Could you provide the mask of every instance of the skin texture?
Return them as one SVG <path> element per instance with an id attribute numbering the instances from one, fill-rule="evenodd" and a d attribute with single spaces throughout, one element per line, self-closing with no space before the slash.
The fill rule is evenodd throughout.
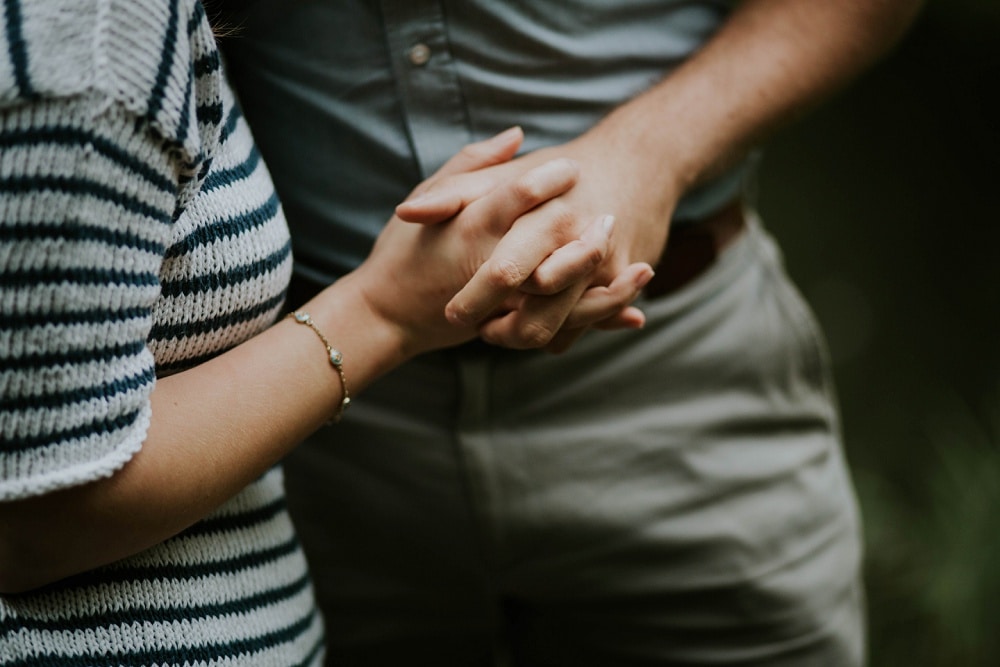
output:
<path id="1" fill-rule="evenodd" d="M 905 31 L 919 9 L 921 0 L 744 0 L 710 42 L 681 67 L 651 89 L 613 111 L 593 129 L 567 144 L 537 151 L 477 174 L 479 188 L 487 192 L 486 178 L 498 185 L 543 161 L 566 156 L 581 166 L 577 185 L 530 214 L 559 220 L 561 225 L 584 225 L 606 211 L 615 214 L 618 226 L 612 248 L 596 276 L 596 284 L 603 284 L 633 261 L 655 265 L 668 241 L 668 221 L 680 197 L 689 189 L 731 165 L 767 135 L 831 95 L 887 51 Z M 546 309 L 568 311 L 572 301 L 553 299 L 542 286 L 551 285 L 542 266 L 536 272 L 536 279 L 526 281 L 519 301 L 496 289 L 495 265 L 486 265 L 448 306 L 449 319 L 460 324 L 486 320 L 479 330 L 485 340 L 510 347 L 513 338 L 523 333 L 507 319 L 489 317 L 504 301 L 537 311 Z M 451 182 L 440 182 L 433 195 L 401 205 L 396 212 L 406 220 L 430 225 L 472 204 L 449 189 Z M 563 350 L 583 332 L 554 313 L 539 322 L 564 323 L 561 329 L 535 335 L 539 339 L 553 337 L 549 350 Z M 491 261 L 527 273 L 534 257 L 504 243 Z M 536 251 L 552 250 L 561 237 L 554 237 Z"/>
<path id="2" fill-rule="evenodd" d="M 0 504 L 0 593 L 22 592 L 139 552 L 185 529 L 224 503 L 286 455 L 299 442 L 329 419 L 343 399 L 339 377 L 325 361 L 323 348 L 312 331 L 286 318 L 258 336 L 195 368 L 158 380 L 151 396 L 153 419 L 140 453 L 110 478 L 32 498 Z M 457 325 L 444 318 L 445 305 L 487 259 L 500 238 L 515 240 L 520 233 L 508 234 L 511 221 L 574 186 L 579 172 L 574 161 L 559 159 L 520 175 L 490 192 L 483 201 L 496 208 L 493 198 L 503 200 L 504 213 L 488 220 L 460 214 L 447 224 L 423 227 L 392 219 L 367 262 L 301 307 L 342 353 L 351 395 L 357 395 L 376 377 L 420 352 L 464 342 L 476 336 L 476 324 Z M 610 249 L 610 231 L 600 217 L 578 236 L 569 228 L 560 235 L 575 260 L 565 265 L 564 282 L 587 282 Z M 510 159 L 523 138 L 517 130 L 468 148 L 443 167 L 436 178 L 469 171 Z M 645 264 L 627 270 L 614 297 L 574 317 L 606 319 L 632 302 L 653 272 Z M 519 346 L 532 346 L 533 340 L 520 340 Z"/>

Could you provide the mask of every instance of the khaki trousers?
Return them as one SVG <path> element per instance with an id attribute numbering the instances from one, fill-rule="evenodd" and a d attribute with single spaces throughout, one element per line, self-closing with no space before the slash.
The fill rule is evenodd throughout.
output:
<path id="1" fill-rule="evenodd" d="M 642 303 L 649 324 L 640 332 L 592 332 L 565 355 L 507 351 L 476 344 L 419 358 L 380 381 L 357 399 L 341 424 L 320 431 L 287 461 L 287 484 L 293 516 L 302 536 L 327 624 L 330 665 L 558 665 L 566 667 L 652 665 L 856 666 L 863 664 L 863 608 L 859 580 L 860 542 L 856 505 L 842 455 L 835 404 L 822 341 L 811 313 L 784 273 L 777 248 L 756 218 L 710 269 L 675 294 Z"/>

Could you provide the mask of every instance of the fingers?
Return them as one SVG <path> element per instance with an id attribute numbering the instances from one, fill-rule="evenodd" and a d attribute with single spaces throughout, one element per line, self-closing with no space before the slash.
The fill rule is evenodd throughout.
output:
<path id="1" fill-rule="evenodd" d="M 518 300 L 508 299 L 504 306 L 508 312 L 483 324 L 478 331 L 485 342 L 513 349 L 530 349 L 542 347 L 552 353 L 564 352 L 590 327 L 595 326 L 603 329 L 640 328 L 645 324 L 645 315 L 641 310 L 630 305 L 652 277 L 653 271 L 647 263 L 635 263 L 624 269 L 608 287 L 592 287 L 584 290 L 582 286 L 574 286 L 557 295 L 545 296 L 522 294 Z"/>
<path id="2" fill-rule="evenodd" d="M 577 227 L 575 219 L 564 206 L 549 205 L 543 214 L 534 216 L 530 223 L 521 218 L 544 204 L 557 204 L 550 201 L 569 191 L 578 182 L 580 171 L 578 163 L 568 158 L 556 158 L 531 169 L 496 187 L 489 193 L 469 205 L 465 217 L 466 222 L 488 233 L 505 238 L 500 242 L 543 236 L 547 233 L 558 232 L 559 240 L 549 242 L 547 255 L 564 243 L 577 237 L 582 226 Z M 517 222 L 519 229 L 518 234 L 508 234 Z"/>
<path id="3" fill-rule="evenodd" d="M 633 306 L 627 306 L 610 317 L 592 324 L 589 328 L 605 330 L 634 329 L 641 329 L 645 324 L 646 318 L 642 310 Z M 558 354 L 566 351 L 587 331 L 588 327 L 581 327 L 577 328 L 562 328 L 543 349 L 548 352 Z"/>
<path id="4" fill-rule="evenodd" d="M 621 275 L 618 283 L 606 288 L 592 288 L 585 294 L 588 300 L 579 307 L 544 348 L 547 352 L 558 354 L 566 351 L 590 328 L 606 330 L 629 329 L 641 329 L 645 324 L 646 318 L 642 310 L 628 304 L 638 297 L 639 293 L 653 275 L 651 270 L 647 272 L 642 268 L 649 265 L 635 264 L 628 268 L 635 270 L 633 275 Z M 571 326 L 591 318 L 600 318 L 602 312 L 606 312 L 618 308 L 608 317 L 592 321 L 589 326 Z"/>
<path id="5" fill-rule="evenodd" d="M 514 156 L 522 144 L 524 137 L 521 127 L 515 126 L 485 140 L 465 145 L 462 149 L 445 163 L 431 178 L 438 178 L 483 168 L 508 161 Z"/>
<path id="6" fill-rule="evenodd" d="M 575 185 L 579 177 L 579 165 L 569 158 L 556 158 L 531 169 L 511 180 L 506 173 L 490 171 L 476 171 L 454 175 L 433 184 L 417 198 L 411 199 L 397 206 L 396 213 L 402 220 L 426 224 L 437 223 L 451 218 L 469 208 L 468 218 L 485 222 L 483 231 L 501 234 L 506 232 L 522 214 L 565 192 Z"/>
<path id="7" fill-rule="evenodd" d="M 500 304 L 523 284 L 536 268 L 562 244 L 573 231 L 575 220 L 564 208 L 557 206 L 558 202 L 551 203 L 522 217 L 509 232 L 503 236 L 490 256 L 479 268 L 470 280 L 449 303 L 445 312 L 452 323 L 466 326 L 480 322 L 492 315 Z M 613 225 L 606 224 L 603 218 L 594 224 L 596 231 L 588 229 L 578 241 L 590 248 L 573 252 L 589 258 L 582 266 L 597 266 L 608 253 Z M 546 186 L 534 186 L 532 195 L 526 200 L 522 192 L 521 206 L 526 206 L 530 198 L 542 198 L 546 193 L 545 187 L 558 191 L 561 177 L 566 177 L 564 161 L 556 160 L 529 172 L 550 181 Z M 512 206 L 513 196 L 505 202 L 496 202 L 499 208 Z M 518 215 L 515 207 L 503 215 Z M 583 273 L 577 279 L 589 274 Z"/>
<path id="8" fill-rule="evenodd" d="M 634 306 L 629 306 L 624 308 L 617 313 L 606 319 L 594 323 L 591 328 L 603 330 L 632 329 L 639 329 L 644 327 L 646 319 L 643 311 Z"/>
<path id="9" fill-rule="evenodd" d="M 605 216 L 590 227 L 579 242 L 586 242 L 597 248 L 597 260 L 591 264 L 590 270 L 564 290 L 552 295 L 528 295 L 521 290 L 501 303 L 503 315 L 494 318 L 481 325 L 479 331 L 481 337 L 490 343 L 516 349 L 545 347 L 550 352 L 563 352 L 590 327 L 596 325 L 609 329 L 620 328 L 641 328 L 645 322 L 645 317 L 641 310 L 630 305 L 653 276 L 652 268 L 646 263 L 635 263 L 625 268 L 608 286 L 588 287 L 593 268 L 599 264 L 610 244 L 611 216 Z M 594 228 L 600 230 L 600 235 L 593 233 Z"/>
<path id="10" fill-rule="evenodd" d="M 396 214 L 404 221 L 427 224 L 431 224 L 447 220 L 455 215 L 471 202 L 489 192 L 497 183 L 497 178 L 488 178 L 483 174 L 478 174 L 476 179 L 468 178 L 475 171 L 506 162 L 513 158 L 523 141 L 523 133 L 519 127 L 513 127 L 487 140 L 467 145 L 447 162 L 431 177 L 415 189 L 407 199 L 396 207 Z"/>
<path id="11" fill-rule="evenodd" d="M 629 329 L 641 329 L 645 324 L 645 314 L 639 308 L 632 306 L 626 306 L 610 317 L 592 324 L 590 328 L 606 330 Z M 562 328 L 544 348 L 547 352 L 558 354 L 566 351 L 587 331 L 588 327 Z"/>
<path id="12" fill-rule="evenodd" d="M 562 291 L 578 281 L 589 277 L 609 252 L 608 245 L 614 223 L 614 216 L 607 215 L 589 227 L 583 237 L 557 249 L 540 264 L 519 289 L 530 294 L 552 295 Z"/>
<path id="13" fill-rule="evenodd" d="M 644 322 L 644 317 L 638 309 L 626 311 L 627 307 L 637 298 L 642 289 L 653 276 L 653 269 L 646 263 L 635 263 L 630 265 L 617 275 L 610 285 L 592 287 L 585 292 L 567 317 L 564 326 L 569 329 L 586 327 L 606 321 L 610 321 L 605 328 L 614 328 L 615 321 L 627 326 L 634 324 L 641 326 Z M 608 318 L 623 318 L 623 313 L 628 316 L 624 319 L 613 320 Z"/>
<path id="14" fill-rule="evenodd" d="M 397 205 L 395 212 L 400 219 L 411 223 L 432 224 L 443 222 L 457 215 L 471 203 L 482 197 L 497 186 L 497 178 L 492 178 L 486 174 L 472 172 L 449 177 L 420 188 L 416 195 Z"/>
<path id="15" fill-rule="evenodd" d="M 480 337 L 488 343 L 513 349 L 531 349 L 543 347 L 550 343 L 557 334 L 571 311 L 585 289 L 585 283 L 572 287 L 557 295 L 547 296 L 521 295 L 520 304 L 505 315 L 489 320 L 479 328 Z"/>

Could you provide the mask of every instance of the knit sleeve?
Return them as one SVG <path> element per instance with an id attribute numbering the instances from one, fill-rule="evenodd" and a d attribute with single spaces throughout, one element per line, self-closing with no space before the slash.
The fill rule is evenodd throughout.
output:
<path id="1" fill-rule="evenodd" d="M 110 476 L 140 449 L 150 421 L 150 396 L 155 381 L 154 360 L 146 342 L 151 327 L 152 307 L 160 292 L 159 273 L 179 192 L 177 159 L 142 119 L 98 94 L 30 101 L 0 109 L 0 501 L 32 496 Z"/>

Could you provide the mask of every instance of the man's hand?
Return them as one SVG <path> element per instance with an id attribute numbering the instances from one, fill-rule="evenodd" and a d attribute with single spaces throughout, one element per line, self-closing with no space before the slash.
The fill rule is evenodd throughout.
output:
<path id="1" fill-rule="evenodd" d="M 512 210 L 524 205 L 501 196 L 482 194 L 511 183 L 538 165 L 557 158 L 573 160 L 581 168 L 576 183 L 566 191 L 534 208 L 518 219 L 470 281 L 448 305 L 447 314 L 451 321 L 465 325 L 480 322 L 479 333 L 488 342 L 516 348 L 525 340 L 547 341 L 549 351 L 563 351 L 590 326 L 609 328 L 642 326 L 643 320 L 634 308 L 607 314 L 608 309 L 597 305 L 614 302 L 652 276 L 647 267 L 657 261 L 665 246 L 676 190 L 665 174 L 659 182 L 650 182 L 645 161 L 639 156 L 626 156 L 618 148 L 614 131 L 599 128 L 569 144 L 537 151 L 516 159 L 461 175 L 446 175 L 422 189 L 423 196 L 409 199 L 397 208 L 397 214 L 406 221 L 433 224 L 458 214 L 508 220 Z M 565 245 L 565 238 L 583 234 L 583 228 L 609 212 L 614 212 L 614 236 L 600 266 L 589 272 L 574 270 L 581 261 L 582 244 Z"/>
<path id="2" fill-rule="evenodd" d="M 595 215 L 586 225 L 577 225 L 574 216 L 559 215 L 557 199 L 573 188 L 579 176 L 578 164 L 565 158 L 542 162 L 498 185 L 488 168 L 510 157 L 521 143 L 519 130 L 470 147 L 455 157 L 420 189 L 429 195 L 445 190 L 455 196 L 457 214 L 439 225 L 408 225 L 395 217 L 387 224 L 367 261 L 350 277 L 375 311 L 402 329 L 408 350 L 415 351 L 446 346 L 474 337 L 482 320 L 487 319 L 506 345 L 521 349 L 546 345 L 565 322 L 577 328 L 617 315 L 628 323 L 642 324 L 642 314 L 629 306 L 653 273 L 648 265 L 639 263 L 625 267 L 608 287 L 583 295 L 611 250 L 616 227 L 608 214 Z M 539 269 L 552 281 L 540 288 L 546 295 L 525 295 L 521 287 Z M 530 301 L 545 298 L 559 307 L 533 308 Z M 579 309 L 570 317 L 570 309 L 579 302 Z"/>

